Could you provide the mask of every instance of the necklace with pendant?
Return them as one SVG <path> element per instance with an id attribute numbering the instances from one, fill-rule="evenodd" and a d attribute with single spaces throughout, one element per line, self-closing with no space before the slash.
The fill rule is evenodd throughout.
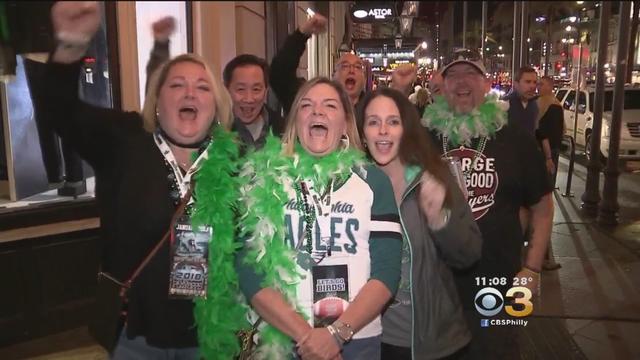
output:
<path id="1" fill-rule="evenodd" d="M 465 180 L 469 179 L 472 172 L 473 172 L 478 160 L 483 153 L 485 149 L 488 138 L 489 137 L 485 136 L 480 139 L 471 163 L 470 167 L 466 170 L 463 171 L 463 173 Z M 449 140 L 447 136 L 443 134 L 442 136 L 442 140 L 443 154 L 446 155 L 449 151 L 448 144 L 448 140 Z M 461 145 L 460 148 L 462 149 L 464 146 Z"/>
<path id="2" fill-rule="evenodd" d="M 173 203 L 176 208 L 179 204 L 181 199 L 180 187 L 173 168 L 165 156 L 164 161 L 165 167 L 168 173 L 167 177 L 169 190 L 169 196 Z M 211 137 L 207 137 L 198 150 L 198 155 L 202 154 L 206 150 L 209 145 L 211 141 Z M 179 163 L 179 172 L 180 170 L 184 176 L 187 170 L 183 170 L 185 166 L 188 170 L 189 168 L 188 163 Z M 190 210 L 191 206 L 187 209 Z"/>

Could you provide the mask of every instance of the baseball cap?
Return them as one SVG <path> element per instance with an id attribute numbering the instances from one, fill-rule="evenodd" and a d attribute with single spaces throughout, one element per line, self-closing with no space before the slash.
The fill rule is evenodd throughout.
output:
<path id="1" fill-rule="evenodd" d="M 442 76 L 446 78 L 446 73 L 449 68 L 454 65 L 462 63 L 466 63 L 471 65 L 475 67 L 482 75 L 486 75 L 486 70 L 483 61 L 482 57 L 478 51 L 471 49 L 467 49 L 463 48 L 455 50 L 451 53 L 447 59 L 447 63 L 443 68 L 441 72 Z"/>

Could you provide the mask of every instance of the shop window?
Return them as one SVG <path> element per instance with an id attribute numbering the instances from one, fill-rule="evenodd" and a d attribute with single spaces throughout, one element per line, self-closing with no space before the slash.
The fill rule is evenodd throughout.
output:
<path id="1" fill-rule="evenodd" d="M 0 214 L 44 204 L 84 200 L 94 197 L 94 187 L 93 170 L 70 148 L 57 135 L 34 109 L 33 96 L 42 80 L 42 63 L 47 60 L 47 54 L 51 47 L 51 26 L 47 25 L 51 3 L 43 4 L 24 10 L 18 5 L 8 9 L 16 20 L 17 27 L 11 28 L 10 33 L 17 45 L 11 59 L 15 59 L 15 68 L 12 76 L 5 76 L 0 83 L 0 109 L 2 118 L 0 136 Z M 107 21 L 104 17 L 83 61 L 79 84 L 79 97 L 85 101 L 100 107 L 113 107 L 112 87 L 109 68 Z"/>

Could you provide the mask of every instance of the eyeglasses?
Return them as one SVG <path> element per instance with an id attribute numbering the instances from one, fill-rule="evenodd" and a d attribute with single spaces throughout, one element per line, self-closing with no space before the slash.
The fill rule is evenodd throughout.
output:
<path id="1" fill-rule="evenodd" d="M 337 68 L 341 71 L 349 71 L 351 68 L 355 71 L 363 71 L 364 67 L 364 64 L 360 63 L 351 64 L 345 62 L 337 64 Z"/>

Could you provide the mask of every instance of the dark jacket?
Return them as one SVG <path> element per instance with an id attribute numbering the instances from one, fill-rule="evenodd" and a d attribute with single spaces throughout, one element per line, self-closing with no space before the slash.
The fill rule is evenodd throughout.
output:
<path id="1" fill-rule="evenodd" d="M 49 62 L 46 67 L 41 114 L 45 113 L 57 133 L 94 168 L 96 180 L 95 191 L 100 210 L 101 232 L 101 269 L 122 281 L 128 278 L 136 267 L 168 230 L 175 206 L 171 198 L 168 177 L 169 172 L 151 134 L 143 129 L 141 116 L 137 113 L 95 107 L 80 100 L 78 96 L 78 80 L 81 62 L 68 65 Z M 165 243 L 136 279 L 129 293 L 127 324 L 128 337 L 145 336 L 149 345 L 162 348 L 193 347 L 198 345 L 193 310 L 193 300 L 173 300 L 168 297 L 170 261 L 169 243 Z M 118 310 L 113 313 L 114 319 L 118 317 Z"/>
<path id="2" fill-rule="evenodd" d="M 564 112 L 562 107 L 557 104 L 551 104 L 548 108 L 544 115 L 541 117 L 536 134 L 538 141 L 542 141 L 544 139 L 548 139 L 551 150 L 555 150 L 560 149 L 562 141 L 564 129 Z"/>
<path id="3" fill-rule="evenodd" d="M 503 97 L 504 100 L 509 102 L 508 119 L 509 124 L 515 124 L 521 127 L 532 136 L 535 137 L 536 125 L 536 121 L 538 114 L 538 107 L 535 98 L 529 99 L 526 109 L 523 105 L 519 94 L 515 89 Z"/>
<path id="4" fill-rule="evenodd" d="M 435 359 L 450 355 L 465 346 L 472 339 L 463 315 L 463 309 L 450 268 L 461 269 L 471 266 L 480 258 L 482 243 L 481 233 L 459 188 L 452 189 L 452 203 L 449 223 L 443 229 L 436 231 L 430 230 L 419 204 L 419 194 L 421 178 L 421 172 L 409 185 L 402 198 L 399 208 L 403 229 L 410 245 L 411 259 L 411 272 L 413 315 L 413 329 L 412 350 L 414 359 Z M 448 183 L 455 187 L 456 181 L 452 178 Z"/>
<path id="5" fill-rule="evenodd" d="M 258 138 L 254 140 L 252 134 L 240 120 L 234 117 L 234 121 L 232 125 L 232 131 L 236 132 L 240 141 L 240 152 L 243 156 L 250 148 L 261 149 L 265 144 L 268 133 L 271 132 L 278 137 L 282 137 L 285 129 L 285 120 L 279 113 L 271 109 L 265 104 L 263 108 L 266 113 L 263 116 L 265 123 Z"/>
<path id="6" fill-rule="evenodd" d="M 285 114 L 288 114 L 297 93 L 306 80 L 297 76 L 297 69 L 301 58 L 306 48 L 306 43 L 310 36 L 304 34 L 297 29 L 287 37 L 282 47 L 273 58 L 270 67 L 270 85 L 281 104 L 284 110 Z"/>
<path id="7" fill-rule="evenodd" d="M 288 114 L 296 95 L 301 87 L 307 80 L 297 76 L 297 69 L 301 58 L 306 48 L 306 43 L 310 36 L 304 34 L 297 29 L 288 36 L 282 47 L 277 53 L 272 60 L 270 74 L 270 85 L 281 104 L 284 110 L 285 114 Z M 355 108 L 355 113 L 358 113 L 357 105 L 362 103 L 359 101 Z M 361 100 L 366 92 L 363 91 L 359 98 Z"/>

